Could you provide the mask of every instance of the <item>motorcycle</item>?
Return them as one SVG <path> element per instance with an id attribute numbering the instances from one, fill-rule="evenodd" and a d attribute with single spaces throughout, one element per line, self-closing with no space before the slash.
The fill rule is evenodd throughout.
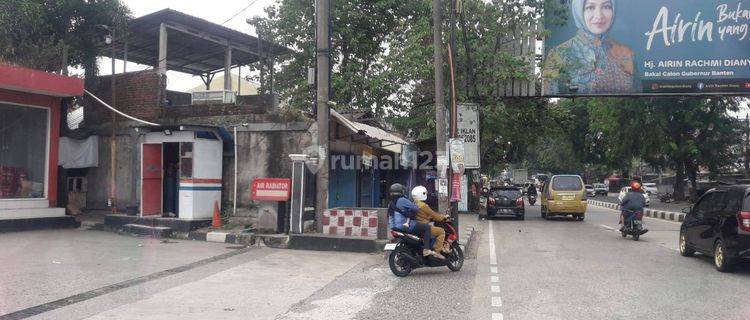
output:
<path id="1" fill-rule="evenodd" d="M 536 195 L 528 195 L 528 201 L 531 206 L 533 206 L 535 204 L 537 197 Z"/>
<path id="2" fill-rule="evenodd" d="M 663 193 L 659 195 L 659 200 L 663 203 L 669 203 L 673 202 L 674 198 L 674 196 L 670 193 Z"/>
<path id="3" fill-rule="evenodd" d="M 440 267 L 447 266 L 451 271 L 456 272 L 462 268 L 464 261 L 464 254 L 457 240 L 457 234 L 454 227 L 450 221 L 435 224 L 436 226 L 444 228 L 446 232 L 445 246 L 451 249 L 450 253 L 446 255 L 444 260 L 429 256 L 422 256 L 423 242 L 421 238 L 415 235 L 395 230 L 390 230 L 394 239 L 392 243 L 385 244 L 385 251 L 391 251 L 389 255 L 389 266 L 393 274 L 399 277 L 405 277 L 409 275 L 413 269 L 428 267 Z M 432 242 L 436 240 L 433 237 Z"/>
<path id="4" fill-rule="evenodd" d="M 643 227 L 642 218 L 643 220 L 643 212 L 639 211 L 633 212 L 623 211 L 622 216 L 624 220 L 623 222 L 623 226 L 620 231 L 623 238 L 627 237 L 628 235 L 632 235 L 634 241 L 638 241 L 641 235 L 642 235 L 649 231 Z"/>

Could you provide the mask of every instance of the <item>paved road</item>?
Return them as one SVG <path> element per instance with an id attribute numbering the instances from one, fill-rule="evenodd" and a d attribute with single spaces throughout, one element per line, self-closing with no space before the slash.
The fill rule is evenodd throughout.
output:
<path id="1" fill-rule="evenodd" d="M 530 210 L 525 221 L 490 221 L 478 251 L 488 253 L 478 258 L 478 277 L 485 277 L 487 300 L 495 299 L 496 307 L 491 307 L 484 319 L 746 319 L 750 307 L 733 302 L 747 300 L 741 296 L 750 280 L 750 269 L 745 265 L 735 274 L 723 274 L 716 271 L 707 257 L 683 258 L 677 251 L 678 223 L 647 218 L 645 224 L 651 231 L 638 242 L 623 238 L 614 230 L 617 226 L 617 211 L 590 207 L 586 221 L 580 222 L 564 219 L 545 221 L 540 218 L 538 207 Z M 492 265 L 493 254 L 497 263 Z"/>
<path id="2" fill-rule="evenodd" d="M 540 219 L 539 206 L 528 207 L 526 221 L 505 220 L 477 221 L 474 215 L 462 215 L 461 228 L 474 226 L 478 235 L 462 270 L 456 273 L 443 268 L 415 270 L 408 278 L 397 278 L 390 273 L 384 254 L 360 254 L 249 248 L 230 256 L 91 297 L 37 315 L 34 319 L 360 319 L 698 319 L 746 319 L 750 311 L 744 297 L 750 277 L 750 267 L 745 263 L 733 274 L 717 273 L 708 257 L 682 258 L 677 251 L 678 223 L 646 218 L 645 225 L 651 230 L 637 242 L 621 238 L 617 230 L 617 211 L 590 206 L 585 222 L 577 222 L 563 218 L 547 221 Z M 179 264 L 183 266 L 237 250 L 222 244 L 195 242 L 162 243 L 110 234 L 65 234 L 80 241 L 98 240 L 103 248 L 93 253 L 77 252 L 78 246 L 52 246 L 63 257 L 81 257 L 80 266 L 92 266 L 85 270 L 68 269 L 79 273 L 88 272 L 88 278 L 56 271 L 62 265 L 37 266 L 56 254 L 38 248 L 28 252 L 17 250 L 16 255 L 22 258 L 15 264 L 32 269 L 6 269 L 6 278 L 30 279 L 30 283 L 12 282 L 14 289 L 3 283 L 5 307 L 12 309 L 49 301 L 69 292 L 79 293 L 101 284 L 137 277 Z M 1 236 L 19 246 L 35 237 L 51 237 L 53 233 L 42 232 Z M 124 263 L 113 279 L 103 273 L 118 270 L 116 255 L 129 256 L 138 263 Z M 124 251 L 104 254 L 110 246 Z M 21 299 L 41 295 L 24 304 Z M 74 260 L 64 258 L 62 267 Z M 102 272 L 96 273 L 97 264 L 102 264 Z M 94 244 L 83 247 L 95 251 Z M 124 249 L 130 246 L 147 250 Z M 40 296 L 48 291 L 53 296 Z"/>

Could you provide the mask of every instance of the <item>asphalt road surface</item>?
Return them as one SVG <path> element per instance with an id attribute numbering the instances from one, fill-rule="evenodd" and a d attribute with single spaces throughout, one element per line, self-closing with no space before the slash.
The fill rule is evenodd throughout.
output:
<path id="1" fill-rule="evenodd" d="M 488 253 L 478 258 L 479 269 L 477 277 L 485 277 L 487 298 L 493 304 L 484 319 L 747 319 L 750 310 L 743 293 L 750 282 L 750 270 L 745 262 L 735 274 L 718 273 L 708 257 L 698 255 L 693 258 L 681 257 L 677 250 L 679 223 L 646 218 L 645 225 L 650 231 L 637 242 L 619 235 L 616 211 L 590 206 L 584 223 L 562 218 L 546 221 L 540 218 L 538 206 L 527 211 L 526 221 L 497 220 L 487 223 L 479 251 Z"/>
<path id="2" fill-rule="evenodd" d="M 5 263 L 0 293 L 1 319 L 24 319 L 23 315 L 8 317 L 8 312 L 46 303 L 54 308 L 38 311 L 31 319 L 417 319 L 745 319 L 750 312 L 746 295 L 750 277 L 750 267 L 744 262 L 731 274 L 718 273 L 708 257 L 683 258 L 677 251 L 679 223 L 645 218 L 645 226 L 651 230 L 637 242 L 619 235 L 616 211 L 590 206 L 584 223 L 564 218 L 541 220 L 539 206 L 527 207 L 526 221 L 506 220 L 477 221 L 476 215 L 461 215 L 461 229 L 474 226 L 477 232 L 462 271 L 452 273 L 446 268 L 418 269 L 406 278 L 395 277 L 388 268 L 385 254 L 361 254 L 258 248 L 239 249 L 223 244 L 183 241 L 165 243 L 113 234 L 72 231 L 4 234 L 0 239 L 16 246 L 4 248 L 12 259 Z M 123 281 L 128 285 L 107 288 L 105 293 L 96 288 Z M 174 271 L 157 277 L 142 277 L 169 268 Z M 74 294 L 74 301 L 56 300 Z M 55 240 L 35 243 L 31 238 Z"/>

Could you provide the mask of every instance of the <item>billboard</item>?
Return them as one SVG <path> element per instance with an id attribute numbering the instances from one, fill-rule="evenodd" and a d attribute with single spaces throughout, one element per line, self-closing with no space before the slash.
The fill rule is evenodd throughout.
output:
<path id="1" fill-rule="evenodd" d="M 750 94 L 750 2 L 735 0 L 568 0 L 563 3 L 567 17 L 562 25 L 553 23 L 549 16 L 546 20 L 550 35 L 545 41 L 545 58 L 542 69 L 542 94 L 548 96 L 589 95 L 651 95 L 674 94 Z"/>

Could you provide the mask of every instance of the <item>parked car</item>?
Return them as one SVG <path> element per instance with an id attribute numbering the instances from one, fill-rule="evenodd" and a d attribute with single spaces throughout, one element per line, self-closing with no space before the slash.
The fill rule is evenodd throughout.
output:
<path id="1" fill-rule="evenodd" d="M 595 197 L 596 195 L 595 189 L 593 185 L 585 185 L 586 192 L 587 196 Z"/>
<path id="2" fill-rule="evenodd" d="M 609 191 L 607 186 L 605 184 L 601 183 L 594 183 L 593 186 L 595 190 L 596 195 L 600 195 L 607 196 Z"/>
<path id="3" fill-rule="evenodd" d="M 628 187 L 623 187 L 620 192 L 618 196 L 618 200 L 621 202 L 625 196 L 630 190 L 632 188 Z M 650 206 L 650 197 L 648 193 L 644 193 L 645 200 L 646 202 L 646 206 Z"/>
<path id="4" fill-rule="evenodd" d="M 582 178 L 577 175 L 555 175 L 545 184 L 541 193 L 541 214 L 542 218 L 547 219 L 554 216 L 565 216 L 570 215 L 579 221 L 584 220 L 587 207 L 586 196 L 586 190 Z"/>
<path id="5" fill-rule="evenodd" d="M 491 190 L 487 201 L 486 212 L 487 218 L 506 216 L 516 217 L 520 220 L 525 220 L 525 207 L 522 190 L 515 187 L 497 187 L 492 189 Z"/>
<path id="6" fill-rule="evenodd" d="M 684 209 L 686 215 L 680 229 L 679 248 L 681 255 L 687 257 L 692 256 L 696 251 L 712 256 L 714 264 L 717 270 L 723 272 L 731 271 L 737 260 L 750 256 L 750 189 L 750 185 L 734 185 L 714 188 L 706 192 L 693 207 Z"/>
<path id="7" fill-rule="evenodd" d="M 642 186 L 643 189 L 649 196 L 658 195 L 658 189 L 656 183 L 643 183 Z"/>

